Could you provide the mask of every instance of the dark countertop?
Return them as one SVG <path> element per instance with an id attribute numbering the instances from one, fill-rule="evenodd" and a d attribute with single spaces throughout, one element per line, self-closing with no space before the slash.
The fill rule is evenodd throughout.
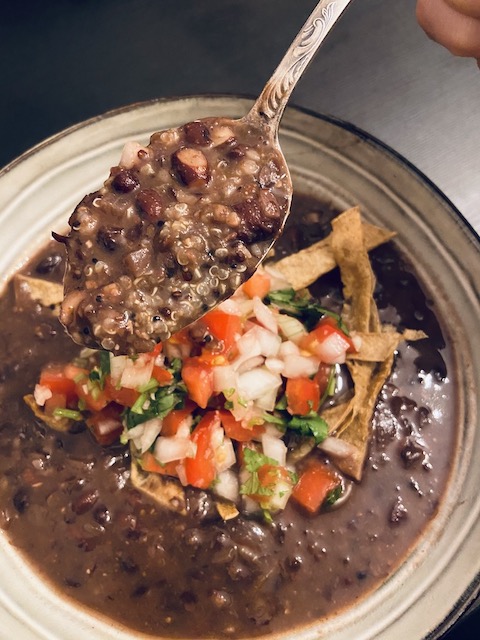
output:
<path id="1" fill-rule="evenodd" d="M 119 106 L 156 97 L 202 93 L 226 93 L 257 94 L 315 4 L 315 0 L 104 0 L 26 0 L 3 3 L 0 15 L 0 63 L 2 84 L 0 102 L 0 167 L 45 138 L 73 124 Z M 479 233 L 480 229 L 480 105 L 480 73 L 473 61 L 457 59 L 428 40 L 415 22 L 415 0 L 357 0 L 349 9 L 298 86 L 292 98 L 292 103 L 349 121 L 388 144 L 418 167 L 446 194 Z M 480 636 L 480 613 L 468 617 L 445 636 L 445 640 L 466 640 Z"/>

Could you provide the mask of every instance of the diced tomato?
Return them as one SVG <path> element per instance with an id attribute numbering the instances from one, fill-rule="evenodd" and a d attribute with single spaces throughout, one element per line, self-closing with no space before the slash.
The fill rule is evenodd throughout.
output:
<path id="1" fill-rule="evenodd" d="M 256 271 L 250 279 L 243 284 L 242 289 L 246 295 L 247 295 L 251 298 L 258 296 L 259 298 L 263 298 L 270 292 L 271 281 L 270 277 L 266 272 Z"/>
<path id="2" fill-rule="evenodd" d="M 174 461 L 167 463 L 163 465 L 159 463 L 151 452 L 147 451 L 142 455 L 141 462 L 142 469 L 146 472 L 150 472 L 157 473 L 162 475 L 177 476 L 177 471 L 178 461 Z"/>
<path id="3" fill-rule="evenodd" d="M 201 408 L 206 408 L 209 400 L 213 393 L 213 367 L 207 363 L 203 362 L 197 357 L 193 357 L 185 360 L 181 372 L 182 378 L 187 388 L 188 393 L 191 399 Z"/>
<path id="4" fill-rule="evenodd" d="M 76 385 L 74 380 L 68 377 L 65 372 L 66 367 L 62 365 L 50 365 L 41 371 L 39 384 L 49 388 L 53 394 L 63 394 L 70 399 L 76 396 Z"/>
<path id="5" fill-rule="evenodd" d="M 44 409 L 46 416 L 53 416 L 55 409 L 60 408 L 66 408 L 67 404 L 67 397 L 65 394 L 61 393 L 52 392 L 52 396 L 45 401 Z"/>
<path id="6" fill-rule="evenodd" d="M 286 389 L 287 407 L 290 413 L 294 415 L 305 415 L 313 411 L 318 411 L 320 400 L 320 391 L 319 386 L 316 380 L 305 377 L 301 378 L 287 378 Z"/>
<path id="7" fill-rule="evenodd" d="M 214 429 L 219 425 L 219 417 L 218 412 L 206 412 L 206 414 L 192 432 L 192 440 L 196 445 L 196 454 L 194 458 L 185 458 L 185 473 L 188 484 L 198 488 L 205 489 L 209 488 L 215 478 L 216 474 L 214 460 L 214 451 L 212 445 L 212 437 Z"/>
<path id="8" fill-rule="evenodd" d="M 85 404 L 86 408 L 94 412 L 100 412 L 110 401 L 105 389 L 101 389 L 99 385 L 88 385 L 88 378 L 80 381 L 76 385 L 76 391 L 78 396 Z"/>
<path id="9" fill-rule="evenodd" d="M 183 421 L 192 414 L 195 407 L 196 406 L 192 403 L 187 402 L 184 408 L 180 409 L 175 409 L 171 411 L 163 418 L 161 435 L 167 437 L 176 435 L 178 429 Z"/>
<path id="10" fill-rule="evenodd" d="M 152 373 L 152 377 L 162 386 L 168 384 L 173 380 L 173 376 L 171 372 L 162 366 L 154 365 Z"/>
<path id="11" fill-rule="evenodd" d="M 293 489 L 292 498 L 308 512 L 314 514 L 319 510 L 330 492 L 339 485 L 340 481 L 338 476 L 324 464 L 321 461 L 317 460 L 310 463 L 300 476 L 298 482 Z"/>
<path id="12" fill-rule="evenodd" d="M 335 319 L 329 316 L 325 316 L 319 323 L 316 328 L 306 335 L 301 338 L 299 345 L 302 348 L 307 350 L 316 355 L 325 362 L 332 364 L 338 360 L 339 353 L 351 353 L 356 351 L 353 341 L 339 328 Z M 327 351 L 332 351 L 331 347 L 326 348 L 327 341 L 333 341 L 334 345 L 332 357 L 330 359 L 330 352 L 327 356 Z"/>
<path id="13" fill-rule="evenodd" d="M 138 398 L 140 393 L 134 389 L 123 387 L 117 388 L 115 384 L 114 385 L 109 374 L 105 379 L 105 384 L 104 388 L 106 396 L 109 400 L 114 401 L 121 405 L 131 408 Z"/>
<path id="14" fill-rule="evenodd" d="M 150 355 L 154 358 L 156 358 L 162 352 L 163 348 L 163 344 L 164 343 L 160 342 L 158 343 L 157 343 L 153 350 L 150 353 Z"/>
<path id="15" fill-rule="evenodd" d="M 184 344 L 191 345 L 192 341 L 190 336 L 190 332 L 188 327 L 180 330 L 170 337 L 168 341 L 174 344 Z"/>
<path id="16" fill-rule="evenodd" d="M 106 446 L 114 443 L 119 437 L 123 430 L 121 415 L 124 407 L 112 402 L 88 418 L 86 422 L 99 444 Z"/>
<path id="17" fill-rule="evenodd" d="M 230 411 L 222 410 L 220 414 L 222 425 L 228 437 L 239 442 L 247 442 L 255 438 L 259 438 L 264 433 L 265 429 L 264 425 L 253 425 L 251 428 L 243 426 L 241 421 L 236 420 Z"/>
<path id="18" fill-rule="evenodd" d="M 211 350 L 220 353 L 227 354 L 231 352 L 235 345 L 238 338 L 242 332 L 242 319 L 236 315 L 226 313 L 218 309 L 214 309 L 202 317 L 200 321 L 207 329 L 210 334 L 219 342 L 218 349 Z M 209 351 L 209 349 L 204 349 L 204 351 Z"/>
<path id="19" fill-rule="evenodd" d="M 288 470 L 282 466 L 270 464 L 265 464 L 260 467 L 257 472 L 260 486 L 266 491 L 248 496 L 259 503 L 262 508 L 267 509 L 272 508 L 276 509 L 279 508 L 278 499 L 284 497 L 286 498 L 286 492 L 290 494 L 292 483 Z M 280 508 L 284 508 L 283 504 Z"/>

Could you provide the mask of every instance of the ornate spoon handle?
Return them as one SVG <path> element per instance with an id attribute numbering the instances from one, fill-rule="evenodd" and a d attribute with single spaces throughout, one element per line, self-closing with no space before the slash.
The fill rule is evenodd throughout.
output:
<path id="1" fill-rule="evenodd" d="M 291 93 L 311 60 L 329 32 L 350 2 L 352 0 L 321 0 L 315 8 L 294 40 L 253 106 L 247 117 L 252 120 L 260 121 L 269 128 L 272 135 L 276 134 L 280 120 Z"/>

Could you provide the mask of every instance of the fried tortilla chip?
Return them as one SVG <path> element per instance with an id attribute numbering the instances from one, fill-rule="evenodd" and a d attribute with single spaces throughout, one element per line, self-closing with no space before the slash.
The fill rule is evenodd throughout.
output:
<path id="1" fill-rule="evenodd" d="M 147 473 L 142 470 L 135 459 L 132 456 L 131 473 L 131 481 L 133 486 L 150 497 L 158 504 L 163 507 L 186 516 L 187 511 L 186 506 L 185 490 L 178 481 L 173 478 L 155 473 Z"/>
<path id="2" fill-rule="evenodd" d="M 65 418 L 46 415 L 42 408 L 38 406 L 33 395 L 29 394 L 24 396 L 24 401 L 32 411 L 37 418 L 43 422 L 49 427 L 57 431 L 63 432 L 67 432 L 70 428 L 73 422 L 72 420 Z"/>
<path id="3" fill-rule="evenodd" d="M 321 276 L 335 268 L 337 264 L 335 256 L 331 245 L 332 233 L 324 239 L 305 249 L 284 258 L 275 263 L 275 267 L 291 284 L 296 291 L 311 285 Z M 395 233 L 365 222 L 361 222 L 367 250 L 373 249 L 394 237 Z M 355 207 L 337 216 L 336 221 L 345 217 L 349 218 L 351 212 L 359 212 L 358 207 Z"/>
<path id="4" fill-rule="evenodd" d="M 14 279 L 15 302 L 18 307 L 22 307 L 26 300 L 34 300 L 46 308 L 50 308 L 57 316 L 59 312 L 59 307 L 63 299 L 63 285 L 38 278 L 17 274 Z"/>
<path id="5" fill-rule="evenodd" d="M 361 346 L 358 352 L 347 355 L 347 359 L 351 360 L 369 362 L 381 362 L 389 358 L 397 348 L 400 342 L 404 340 L 411 341 L 420 340 L 427 337 L 423 331 L 407 330 L 400 334 L 392 328 L 386 329 L 384 325 L 382 332 L 355 333 L 361 340 Z"/>

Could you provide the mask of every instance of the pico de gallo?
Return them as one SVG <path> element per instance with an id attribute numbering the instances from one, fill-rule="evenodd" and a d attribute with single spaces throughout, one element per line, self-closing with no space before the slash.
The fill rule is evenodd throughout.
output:
<path id="1" fill-rule="evenodd" d="M 350 336 L 340 317 L 319 305 L 307 291 L 295 292 L 279 273 L 269 267 L 259 270 L 228 300 L 148 353 L 131 356 L 114 356 L 108 352 L 84 349 L 78 358 L 66 364 L 51 363 L 42 370 L 34 392 L 35 401 L 46 417 L 70 423 L 84 422 L 101 445 L 130 444 L 134 460 L 144 472 L 174 477 L 183 485 L 212 491 L 221 498 L 234 502 L 243 513 L 263 512 L 266 517 L 284 508 L 290 499 L 309 514 L 316 514 L 325 505 L 334 503 L 345 491 L 346 480 L 324 453 L 335 449 L 336 438 L 331 436 L 321 410 L 335 397 L 339 373 L 348 353 L 354 353 L 359 349 L 358 338 Z"/>

